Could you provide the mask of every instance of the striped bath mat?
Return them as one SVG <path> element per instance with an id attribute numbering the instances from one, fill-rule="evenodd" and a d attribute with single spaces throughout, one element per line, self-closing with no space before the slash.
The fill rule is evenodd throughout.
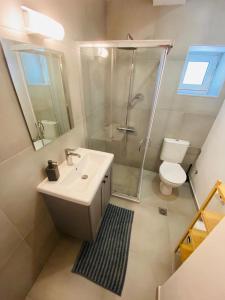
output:
<path id="1" fill-rule="evenodd" d="M 100 228 L 96 240 L 93 242 L 84 242 L 79 256 L 71 272 L 77 273 L 83 276 L 101 286 L 119 295 L 121 295 L 124 283 L 126 273 L 129 250 L 130 236 L 134 212 L 130 210 L 109 204 L 107 208 Z"/>

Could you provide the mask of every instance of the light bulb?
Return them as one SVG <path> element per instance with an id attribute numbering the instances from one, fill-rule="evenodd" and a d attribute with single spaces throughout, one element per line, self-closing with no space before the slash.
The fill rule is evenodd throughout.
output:
<path id="1" fill-rule="evenodd" d="M 25 19 L 25 23 L 27 31 L 32 34 L 39 34 L 45 37 L 50 38 L 57 40 L 63 40 L 64 36 L 64 29 L 62 25 L 54 20 L 45 15 L 31 9 L 25 6 L 21 6 L 22 11 L 23 9 Z"/>

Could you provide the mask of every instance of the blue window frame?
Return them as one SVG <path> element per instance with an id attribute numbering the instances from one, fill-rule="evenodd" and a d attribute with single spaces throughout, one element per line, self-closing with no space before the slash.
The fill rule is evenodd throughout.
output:
<path id="1" fill-rule="evenodd" d="M 181 77 L 177 93 L 183 95 L 203 96 L 208 97 L 218 97 L 223 86 L 225 79 L 225 46 L 193 46 L 189 48 L 189 49 L 184 65 L 181 75 Z"/>
<path id="2" fill-rule="evenodd" d="M 45 56 L 43 55 L 30 53 L 26 52 L 23 52 L 19 55 L 21 55 L 21 59 L 25 76 L 28 85 L 49 85 L 49 77 L 47 60 Z"/>

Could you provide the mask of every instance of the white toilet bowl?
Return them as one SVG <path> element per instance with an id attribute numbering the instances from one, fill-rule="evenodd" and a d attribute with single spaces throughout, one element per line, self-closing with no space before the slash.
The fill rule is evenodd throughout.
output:
<path id="1" fill-rule="evenodd" d="M 180 164 L 176 163 L 169 162 L 163 161 L 159 169 L 159 173 L 161 181 L 160 184 L 160 190 L 163 195 L 169 195 L 172 193 L 172 189 L 176 187 L 178 187 L 185 183 L 186 179 L 186 174 Z"/>

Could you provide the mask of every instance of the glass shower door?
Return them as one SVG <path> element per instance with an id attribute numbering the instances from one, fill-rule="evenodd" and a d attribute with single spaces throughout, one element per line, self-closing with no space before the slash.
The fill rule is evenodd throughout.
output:
<path id="1" fill-rule="evenodd" d="M 136 198 L 138 194 L 140 180 L 146 140 L 152 106 L 152 102 L 155 84 L 161 53 L 159 49 L 141 48 L 118 48 L 113 50 L 114 54 L 112 81 L 113 88 L 111 97 L 112 99 L 112 124 L 114 124 L 114 133 L 110 144 L 107 150 L 115 155 L 113 167 L 113 192 L 120 195 L 126 195 L 132 198 Z"/>
<path id="2" fill-rule="evenodd" d="M 84 89 L 85 110 L 87 130 L 87 141 L 88 147 L 92 149 L 114 153 L 112 189 L 115 194 L 128 198 L 137 199 L 139 189 L 145 149 L 146 139 L 148 131 L 156 79 L 161 55 L 163 48 L 100 48 L 90 47 L 88 48 L 81 48 L 81 54 L 82 74 Z"/>

